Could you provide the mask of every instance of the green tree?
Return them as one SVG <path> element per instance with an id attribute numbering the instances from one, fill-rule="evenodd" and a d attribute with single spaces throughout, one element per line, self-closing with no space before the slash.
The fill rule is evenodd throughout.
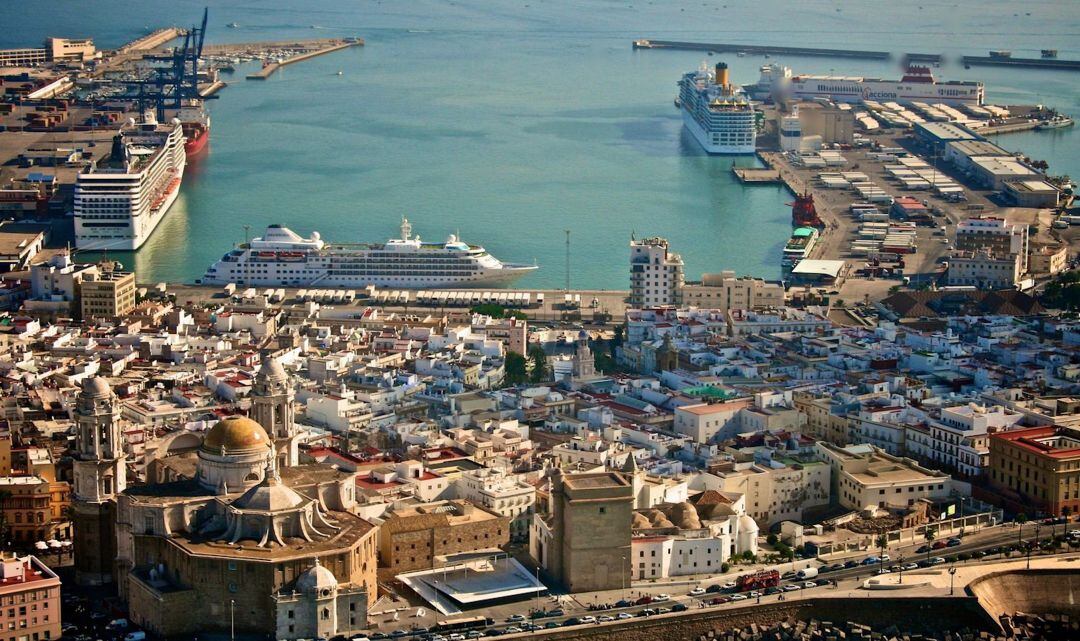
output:
<path id="1" fill-rule="evenodd" d="M 1015 517 L 1015 521 L 1018 525 L 1018 544 L 1022 543 L 1022 532 L 1023 526 L 1028 520 L 1028 516 L 1024 513 L 1020 513 Z"/>
<path id="2" fill-rule="evenodd" d="M 731 570 L 730 569 L 730 564 L 726 562 L 723 562 L 721 566 L 721 573 L 726 573 Z"/>
<path id="3" fill-rule="evenodd" d="M 928 526 L 924 529 L 924 538 L 926 542 L 926 560 L 929 565 L 930 554 L 932 549 L 932 544 L 936 537 L 936 531 Z"/>
<path id="4" fill-rule="evenodd" d="M 778 539 L 777 535 L 771 532 L 766 539 L 767 544 L 774 547 L 777 545 Z"/>
<path id="5" fill-rule="evenodd" d="M 538 383 L 547 379 L 548 372 L 547 357 L 542 347 L 535 344 L 528 348 L 528 355 L 531 365 L 530 381 L 534 383 Z"/>
<path id="6" fill-rule="evenodd" d="M 616 358 L 616 349 L 622 345 L 624 338 L 624 325 L 618 325 L 614 328 L 613 337 L 608 344 L 610 354 L 612 358 Z"/>
<path id="7" fill-rule="evenodd" d="M 521 311 L 515 310 L 509 310 L 497 304 L 487 303 L 474 306 L 469 310 L 473 313 L 486 315 L 496 319 L 507 318 L 515 318 L 523 320 L 527 319 L 527 315 Z"/>
<path id="8" fill-rule="evenodd" d="M 526 382 L 528 378 L 526 357 L 514 351 L 510 351 L 506 354 L 505 361 L 505 374 L 504 381 L 506 385 L 517 385 Z"/>
<path id="9" fill-rule="evenodd" d="M 1072 270 L 1061 275 L 1056 279 L 1047 284 L 1041 299 L 1043 304 L 1047 307 L 1072 311 L 1080 311 L 1080 270 Z"/>

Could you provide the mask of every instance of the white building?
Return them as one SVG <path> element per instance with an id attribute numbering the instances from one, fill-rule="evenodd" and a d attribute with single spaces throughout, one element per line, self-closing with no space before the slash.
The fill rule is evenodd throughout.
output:
<path id="1" fill-rule="evenodd" d="M 992 254 L 988 248 L 973 252 L 957 251 L 950 257 L 947 275 L 947 281 L 950 286 L 973 286 L 983 289 L 1009 289 L 1017 287 L 1022 278 L 1022 258 L 1020 254 L 998 255 Z"/>
<path id="2" fill-rule="evenodd" d="M 949 497 L 953 490 L 953 482 L 948 474 L 922 467 L 911 459 L 892 456 L 870 445 L 857 445 L 841 447 L 825 442 L 817 442 L 818 451 L 832 468 L 832 492 L 840 506 L 860 511 L 891 507 L 900 508 L 913 505 L 919 499 L 944 499 Z"/>
<path id="3" fill-rule="evenodd" d="M 1023 224 L 1014 224 L 1000 216 L 980 216 L 963 220 L 957 225 L 955 243 L 955 249 L 963 251 L 977 251 L 986 249 L 995 256 L 1002 257 L 1014 254 L 1021 256 L 1021 272 L 1027 271 L 1027 258 L 1029 251 L 1029 240 L 1028 227 Z"/>
<path id="4" fill-rule="evenodd" d="M 457 497 L 483 507 L 494 513 L 510 518 L 510 540 L 527 540 L 533 507 L 535 503 L 535 488 L 516 476 L 496 469 L 483 468 L 464 472 L 454 481 Z"/>
<path id="5" fill-rule="evenodd" d="M 942 409 L 940 419 L 929 423 L 929 447 L 912 446 L 910 453 L 932 462 L 938 467 L 955 471 L 962 476 L 970 478 L 980 477 L 989 461 L 989 433 L 1011 429 L 1023 419 L 1023 414 L 1010 411 L 1001 406 L 983 407 L 973 403 L 954 407 Z"/>
<path id="6" fill-rule="evenodd" d="M 828 505 L 831 497 L 831 467 L 821 462 L 800 462 L 790 465 L 778 460 L 763 462 L 733 463 L 729 469 L 696 476 L 692 484 L 694 488 L 711 489 L 743 495 L 746 513 L 764 528 L 782 521 L 802 522 L 804 510 Z"/>
<path id="7" fill-rule="evenodd" d="M 657 237 L 640 240 L 632 239 L 630 244 L 631 284 L 630 306 L 642 307 L 680 304 L 679 293 L 684 284 L 684 264 L 680 255 L 669 251 L 668 240 Z"/>

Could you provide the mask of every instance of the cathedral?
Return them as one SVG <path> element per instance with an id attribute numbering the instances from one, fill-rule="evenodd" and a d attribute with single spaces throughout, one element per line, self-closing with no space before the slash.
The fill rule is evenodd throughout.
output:
<path id="1" fill-rule="evenodd" d="M 81 584 L 96 585 L 114 582 L 133 622 L 166 638 L 189 638 L 197 632 L 227 632 L 233 620 L 236 631 L 283 639 L 349 635 L 366 628 L 367 610 L 376 600 L 376 527 L 351 513 L 356 504 L 355 474 L 322 464 L 298 464 L 298 434 L 294 423 L 293 393 L 287 373 L 276 360 L 264 360 L 252 389 L 251 417 L 229 416 L 201 435 L 185 431 L 171 436 L 168 446 L 158 448 L 157 470 L 169 469 L 146 484 L 127 485 L 118 399 L 103 378 L 86 379 L 76 405 L 77 434 L 75 472 L 76 577 Z"/>

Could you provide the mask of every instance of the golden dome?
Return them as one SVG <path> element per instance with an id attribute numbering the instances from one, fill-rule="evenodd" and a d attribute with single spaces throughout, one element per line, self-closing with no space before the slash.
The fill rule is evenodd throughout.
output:
<path id="1" fill-rule="evenodd" d="M 258 447 L 270 447 L 270 439 L 263 427 L 253 420 L 242 416 L 229 416 L 220 421 L 209 430 L 203 441 L 203 449 L 216 453 L 223 448 L 227 451 L 247 450 Z"/>

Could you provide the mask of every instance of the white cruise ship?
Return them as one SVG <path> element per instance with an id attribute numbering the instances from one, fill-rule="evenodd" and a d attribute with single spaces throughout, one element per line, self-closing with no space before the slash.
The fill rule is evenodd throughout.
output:
<path id="1" fill-rule="evenodd" d="M 681 109 L 685 127 L 709 154 L 751 154 L 755 152 L 757 128 L 757 113 L 753 105 L 740 88 L 730 84 L 726 62 L 716 64 L 714 71 L 704 66 L 698 71 L 685 74 L 679 83 L 680 91 L 677 103 Z"/>
<path id="2" fill-rule="evenodd" d="M 467 244 L 452 235 L 443 243 L 422 242 L 419 236 L 413 236 L 410 223 L 403 217 L 401 227 L 401 238 L 388 240 L 385 244 L 337 244 L 324 242 L 316 231 L 307 239 L 280 225 L 270 225 L 262 236 L 227 253 L 208 268 L 201 282 L 207 284 L 224 284 L 280 286 L 318 286 L 363 287 L 370 285 L 408 289 L 443 287 L 497 287 L 505 285 L 537 268 L 533 265 L 503 263 L 480 246 Z"/>
<path id="3" fill-rule="evenodd" d="M 814 75 L 797 75 L 790 79 L 790 97 L 801 100 L 811 100 L 815 98 L 826 98 L 836 102 L 859 103 L 865 100 L 879 101 L 884 100 L 906 103 L 917 101 L 955 105 L 982 105 L 984 100 L 984 87 L 982 82 L 962 81 L 937 81 L 928 67 L 911 65 L 901 80 L 889 80 L 860 77 Z"/>
<path id="4" fill-rule="evenodd" d="M 147 240 L 164 217 L 178 195 L 186 163 L 185 144 L 182 126 L 178 119 L 166 124 L 157 124 L 150 115 L 141 123 L 128 122 L 114 138 L 110 153 L 77 177 L 74 198 L 75 236 L 77 248 L 87 250 L 136 250 Z"/>

